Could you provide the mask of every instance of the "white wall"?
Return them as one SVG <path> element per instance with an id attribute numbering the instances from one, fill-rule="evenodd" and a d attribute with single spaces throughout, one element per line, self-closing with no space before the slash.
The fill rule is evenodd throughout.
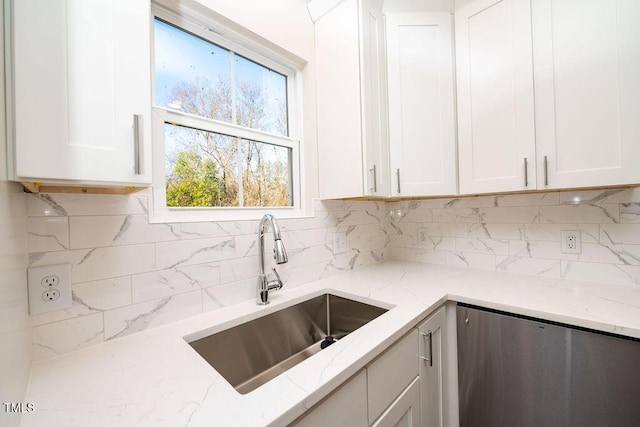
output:
<path id="1" fill-rule="evenodd" d="M 26 252 L 26 237 L 25 196 L 20 185 L 0 181 L 0 402 L 22 402 L 27 388 L 31 361 L 31 328 L 28 313 L 26 274 L 27 257 Z M 5 426 L 17 425 L 19 414 L 5 414 L 4 406 L 0 406 L 0 425 Z"/>
<path id="2" fill-rule="evenodd" d="M 26 274 L 27 257 L 26 252 L 26 201 L 20 185 L 7 182 L 6 179 L 4 103 L 0 101 L 0 403 L 18 403 L 23 402 L 28 383 L 31 360 L 31 328 L 28 313 Z M 6 413 L 4 406 L 0 406 L 0 425 L 5 426 L 18 425 L 20 414 Z M 0 56 L 0 81 L 4 80 L 4 65 Z M 4 99 L 4 85 L 0 85 L 0 99 Z M 2 21 L 0 17 L 0 40 L 3 34 Z"/>

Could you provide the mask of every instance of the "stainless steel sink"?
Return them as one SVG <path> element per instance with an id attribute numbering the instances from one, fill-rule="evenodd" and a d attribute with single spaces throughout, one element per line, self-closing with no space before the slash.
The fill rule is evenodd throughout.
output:
<path id="1" fill-rule="evenodd" d="M 265 316 L 188 343 L 241 394 L 248 393 L 374 319 L 388 310 L 382 308 L 329 294 L 324 294 Z"/>

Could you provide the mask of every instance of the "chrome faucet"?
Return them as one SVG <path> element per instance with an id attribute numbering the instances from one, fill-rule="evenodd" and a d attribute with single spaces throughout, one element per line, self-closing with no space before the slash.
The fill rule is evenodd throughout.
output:
<path id="1" fill-rule="evenodd" d="M 258 231 L 259 273 L 257 287 L 257 299 L 256 303 L 259 305 L 265 305 L 269 304 L 269 290 L 278 290 L 282 288 L 283 284 L 281 279 L 275 268 L 272 269 L 276 278 L 270 281 L 265 274 L 264 269 L 264 235 L 270 224 L 274 237 L 274 258 L 277 264 L 282 264 L 288 262 L 288 257 L 283 243 L 281 239 L 280 230 L 274 217 L 269 214 L 265 214 L 262 218 L 259 225 Z"/>

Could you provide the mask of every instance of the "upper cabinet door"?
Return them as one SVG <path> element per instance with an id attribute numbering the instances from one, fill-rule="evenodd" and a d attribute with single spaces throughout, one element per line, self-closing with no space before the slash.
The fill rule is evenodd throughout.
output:
<path id="1" fill-rule="evenodd" d="M 371 196 L 389 196 L 388 125 L 386 86 L 385 53 L 385 41 L 384 22 L 382 14 L 382 0 L 362 0 L 360 16 L 361 42 L 360 50 L 361 60 L 362 101 L 361 99 L 362 117 L 364 166 L 364 194 Z"/>
<path id="2" fill-rule="evenodd" d="M 360 100 L 359 32 L 358 27 L 358 0 L 344 0 L 321 17 L 315 24 L 317 92 L 319 183 L 320 198 L 334 198 L 357 197 L 363 195 L 363 173 L 362 138 Z"/>
<path id="3" fill-rule="evenodd" d="M 12 16 L 12 53 L 8 77 L 14 82 L 9 94 L 13 102 L 10 131 L 14 144 L 13 178 L 21 180 L 66 180 L 103 183 L 146 184 L 151 183 L 150 8 L 148 0 L 121 1 L 115 0 L 13 0 L 8 11 Z"/>
<path id="4" fill-rule="evenodd" d="M 338 198 L 388 195 L 388 178 L 386 83 L 384 65 L 384 26 L 381 12 L 382 0 L 343 0 L 320 16 L 315 23 L 318 123 L 318 153 L 320 198 Z M 326 0 L 315 0 L 310 3 L 310 10 L 318 10 Z"/>
<path id="5" fill-rule="evenodd" d="M 404 13 L 386 15 L 389 109 L 389 136 L 392 196 L 452 195 L 457 193 L 454 87 L 453 78 L 452 16 L 448 13 Z"/>
<path id="6" fill-rule="evenodd" d="M 535 189 L 535 153 L 534 108 L 532 64 L 531 8 L 529 0 L 477 0 L 456 11 L 456 51 L 457 67 L 460 192 L 466 194 Z"/>
<path id="7" fill-rule="evenodd" d="M 533 0 L 534 67 L 536 107 L 537 156 L 540 165 L 547 156 L 546 174 L 549 188 L 561 188 L 640 183 L 640 2 L 636 0 Z M 544 179 L 545 169 L 539 167 L 538 183 Z"/>

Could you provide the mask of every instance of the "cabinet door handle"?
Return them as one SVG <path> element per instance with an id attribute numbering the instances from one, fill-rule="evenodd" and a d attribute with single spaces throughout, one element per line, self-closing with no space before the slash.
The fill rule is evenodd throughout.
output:
<path id="1" fill-rule="evenodd" d="M 429 342 L 429 357 L 420 356 L 421 359 L 429 363 L 429 366 L 433 366 L 433 362 L 432 343 L 432 331 L 430 330 L 426 333 L 422 332 L 420 333 L 424 338 L 428 338 Z"/>
<path id="2" fill-rule="evenodd" d="M 400 169 L 398 168 L 396 172 L 397 178 L 397 193 L 401 193 L 400 175 Z"/>
<path id="3" fill-rule="evenodd" d="M 548 186 L 548 160 L 547 156 L 544 156 L 544 185 L 547 186 Z"/>
<path id="4" fill-rule="evenodd" d="M 377 192 L 377 176 L 376 165 L 374 164 L 372 168 L 369 170 L 372 172 L 373 176 L 373 187 L 369 188 L 375 193 Z"/>
<path id="5" fill-rule="evenodd" d="M 143 128 L 143 116 L 138 114 L 133 114 L 134 140 L 134 172 L 136 175 L 140 175 L 143 173 L 141 163 L 141 153 L 140 149 L 141 139 L 141 132 Z"/>
<path id="6" fill-rule="evenodd" d="M 527 157 L 525 157 L 524 160 L 524 186 L 527 187 L 528 187 L 528 164 Z"/>

